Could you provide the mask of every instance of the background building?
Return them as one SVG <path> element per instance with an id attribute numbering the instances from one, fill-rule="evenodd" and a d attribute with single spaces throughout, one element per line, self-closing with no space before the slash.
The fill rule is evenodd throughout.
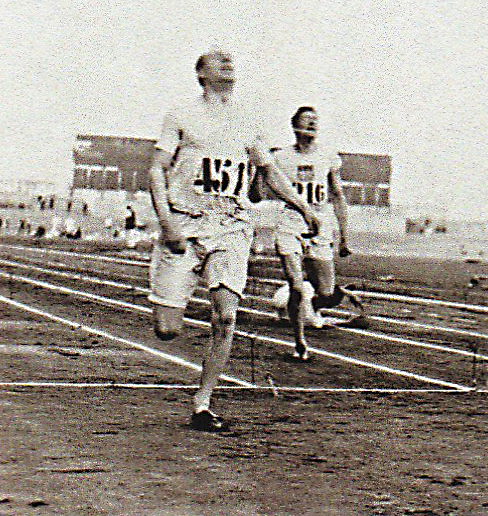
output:
<path id="1" fill-rule="evenodd" d="M 156 225 L 149 194 L 149 170 L 155 140 L 140 138 L 79 134 L 73 152 L 74 170 L 71 194 L 75 203 L 86 203 L 93 213 L 118 219 L 129 204 L 135 209 L 139 220 L 150 226 Z M 392 224 L 390 206 L 390 184 L 392 169 L 390 156 L 340 152 L 343 163 L 341 174 L 345 193 L 350 206 L 351 226 L 366 230 L 365 224 L 374 230 L 381 231 L 403 228 L 404 220 Z M 259 217 L 262 225 L 273 226 L 273 219 L 264 205 Z"/>
<path id="2" fill-rule="evenodd" d="M 147 191 L 149 187 L 148 172 L 155 140 L 138 138 L 92 135 L 78 135 L 73 153 L 74 165 L 74 172 L 72 188 L 72 192 L 89 190 L 104 191 L 122 191 L 134 193 L 138 191 Z"/>
<path id="3" fill-rule="evenodd" d="M 123 217 L 127 205 L 131 205 L 137 213 L 138 219 L 150 224 L 154 222 L 149 195 L 149 170 L 155 140 L 140 138 L 83 134 L 77 136 L 73 154 L 74 166 L 73 181 L 71 187 L 71 196 L 75 204 L 83 203 L 87 205 L 89 211 L 96 214 L 100 217 L 112 217 L 117 220 Z"/>
<path id="4" fill-rule="evenodd" d="M 341 177 L 345 194 L 349 205 L 354 206 L 374 206 L 379 208 L 390 207 L 390 185 L 392 168 L 390 156 L 386 155 L 359 154 L 357 153 L 339 153 L 343 162 L 341 169 Z"/>

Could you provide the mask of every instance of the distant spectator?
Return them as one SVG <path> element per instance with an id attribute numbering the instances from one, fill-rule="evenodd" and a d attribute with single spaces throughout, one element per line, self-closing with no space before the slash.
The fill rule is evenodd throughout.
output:
<path id="1" fill-rule="evenodd" d="M 72 201 L 68 201 L 66 208 L 67 213 L 70 213 L 72 208 Z"/>
<path id="2" fill-rule="evenodd" d="M 66 237 L 69 239 L 80 239 L 82 234 L 81 231 L 81 227 L 80 229 L 79 225 L 74 233 L 66 233 Z"/>
<path id="3" fill-rule="evenodd" d="M 54 209 L 55 203 L 55 196 L 51 196 L 49 202 L 49 209 L 52 210 Z"/>
<path id="4" fill-rule="evenodd" d="M 36 231 L 34 235 L 34 237 L 39 238 L 45 236 L 46 232 L 46 230 L 44 226 L 39 226 Z"/>
<path id="5" fill-rule="evenodd" d="M 24 234 L 26 229 L 26 221 L 23 219 L 21 219 L 19 223 L 18 231 L 18 234 Z"/>
<path id="6" fill-rule="evenodd" d="M 88 204 L 86 203 L 84 203 L 82 209 L 82 211 L 83 215 L 87 215 L 89 210 L 88 208 Z"/>
<path id="7" fill-rule="evenodd" d="M 430 236 L 433 234 L 434 230 L 433 225 L 432 227 L 431 221 L 430 219 L 426 219 L 424 222 L 424 225 L 423 232 L 426 236 Z"/>
<path id="8" fill-rule="evenodd" d="M 66 237 L 67 238 L 71 239 L 78 238 L 81 236 L 81 230 L 79 226 L 75 220 L 70 216 L 66 219 L 65 224 L 65 229 L 64 233 Z"/>
<path id="9" fill-rule="evenodd" d="M 128 205 L 126 210 L 125 221 L 125 227 L 126 231 L 132 230 L 136 228 L 136 216 L 135 212 L 132 207 Z"/>
<path id="10" fill-rule="evenodd" d="M 127 206 L 125 220 L 126 241 L 128 248 L 135 248 L 139 239 L 139 235 L 137 229 L 136 220 L 136 216 L 135 212 L 131 206 Z"/>
<path id="11" fill-rule="evenodd" d="M 111 238 L 112 238 L 116 235 L 114 235 L 115 232 L 113 220 L 111 217 L 106 217 L 104 220 L 105 235 Z"/>
<path id="12" fill-rule="evenodd" d="M 47 238 L 56 238 L 60 236 L 63 232 L 63 220 L 60 216 L 56 215 L 54 215 L 51 222 L 51 226 L 47 232 L 46 235 Z"/>

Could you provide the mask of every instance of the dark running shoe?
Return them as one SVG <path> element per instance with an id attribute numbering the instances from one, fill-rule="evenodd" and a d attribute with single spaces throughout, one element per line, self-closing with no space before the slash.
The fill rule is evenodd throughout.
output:
<path id="1" fill-rule="evenodd" d="M 305 352 L 301 354 L 296 351 L 293 353 L 286 353 L 283 358 L 284 361 L 288 363 L 299 364 L 309 363 L 313 361 L 313 357 L 309 355 L 308 351 Z"/>
<path id="2" fill-rule="evenodd" d="M 296 349 L 293 355 L 293 359 L 296 361 L 302 362 L 306 362 L 310 360 L 310 356 L 307 348 L 303 349 L 297 350 Z"/>
<path id="3" fill-rule="evenodd" d="M 368 329 L 370 325 L 368 319 L 364 316 L 357 316 L 343 322 L 337 323 L 336 326 L 340 327 L 358 329 Z"/>
<path id="4" fill-rule="evenodd" d="M 312 299 L 312 306 L 315 313 L 322 308 L 329 309 L 333 308 L 341 303 L 346 293 L 340 286 L 336 286 L 332 294 L 328 296 L 321 296 L 315 295 Z"/>
<path id="5" fill-rule="evenodd" d="M 349 284 L 343 287 L 341 286 L 335 286 L 332 294 L 328 296 L 323 296 L 315 295 L 312 299 L 312 306 L 315 312 L 323 308 L 326 309 L 331 309 L 342 303 L 344 297 L 347 297 L 353 306 L 363 311 L 363 306 L 359 296 L 350 291 L 355 290 L 355 285 Z"/>
<path id="6" fill-rule="evenodd" d="M 300 342 L 295 344 L 295 350 L 293 356 L 294 359 L 303 362 L 305 362 L 309 360 L 309 356 L 308 347 L 306 343 L 307 342 L 303 343 Z"/>
<path id="7" fill-rule="evenodd" d="M 204 410 L 197 413 L 193 413 L 191 419 L 191 427 L 196 430 L 202 431 L 213 432 L 221 432 L 229 430 L 229 424 L 220 417 L 207 410 Z"/>

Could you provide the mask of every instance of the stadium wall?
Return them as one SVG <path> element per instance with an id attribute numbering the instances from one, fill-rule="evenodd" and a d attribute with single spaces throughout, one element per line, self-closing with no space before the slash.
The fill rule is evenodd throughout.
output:
<path id="1" fill-rule="evenodd" d="M 87 203 L 91 212 L 97 213 L 102 218 L 110 217 L 116 220 L 122 218 L 127 205 L 135 210 L 139 221 L 154 230 L 157 226 L 149 195 L 149 171 L 155 140 L 140 138 L 83 134 L 77 136 L 73 152 L 74 168 L 71 195 L 75 201 Z M 390 194 L 391 158 L 386 155 L 347 153 L 340 153 L 343 163 L 341 174 L 344 189 L 350 208 L 350 226 L 362 231 L 384 232 L 401 231 L 402 224 L 390 212 Z M 276 217 L 271 200 L 256 204 L 256 221 L 263 234 L 267 233 Z"/>

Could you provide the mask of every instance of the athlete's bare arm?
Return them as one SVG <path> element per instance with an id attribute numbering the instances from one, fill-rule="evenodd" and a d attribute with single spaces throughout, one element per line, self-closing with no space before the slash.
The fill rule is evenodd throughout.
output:
<path id="1" fill-rule="evenodd" d="M 161 237 L 164 244 L 174 253 L 181 254 L 185 252 L 186 246 L 186 241 L 177 222 L 172 215 L 169 208 L 166 185 L 165 170 L 168 170 L 172 165 L 172 161 L 173 157 L 171 153 L 160 149 L 155 149 L 152 164 L 150 170 L 151 194 L 153 205 L 155 209 L 161 229 Z"/>
<path id="2" fill-rule="evenodd" d="M 272 161 L 265 166 L 264 174 L 264 178 L 269 187 L 283 200 L 292 206 L 301 213 L 309 227 L 311 237 L 315 236 L 319 233 L 320 227 L 320 220 L 317 216 L 314 211 L 310 209 L 309 205 L 301 199 L 295 191 L 287 178 Z"/>
<path id="3" fill-rule="evenodd" d="M 347 204 L 345 195 L 342 186 L 340 176 L 340 172 L 338 168 L 332 167 L 329 172 L 328 177 L 329 190 L 330 196 L 333 206 L 334 212 L 338 222 L 340 236 L 339 247 L 339 253 L 342 258 L 352 253 L 348 248 L 347 241 Z"/>

